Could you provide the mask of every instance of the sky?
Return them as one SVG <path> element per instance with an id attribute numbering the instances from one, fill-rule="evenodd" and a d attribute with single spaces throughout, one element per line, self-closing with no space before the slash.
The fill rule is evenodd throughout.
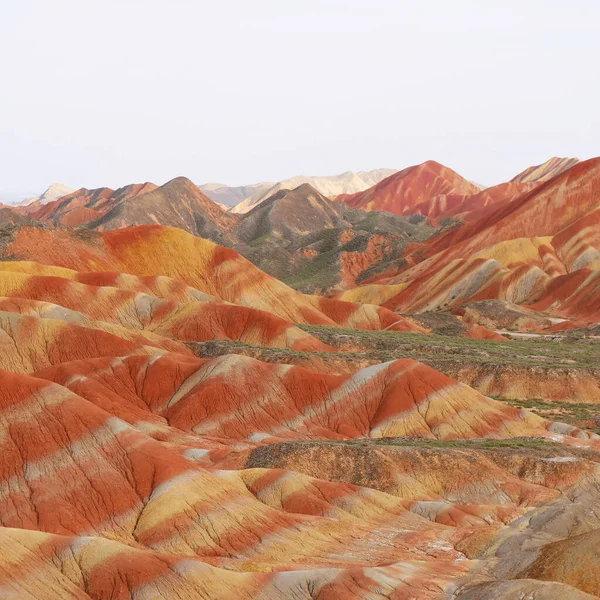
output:
<path id="1" fill-rule="evenodd" d="M 424 0 L 419 2 L 398 0 L 117 0 L 4 0 L 0 22 L 0 202 L 38 194 L 54 181 L 77 187 L 117 187 L 134 182 L 162 183 L 183 174 L 197 183 L 220 182 L 233 185 L 282 179 L 295 175 L 325 175 L 384 167 L 398 169 L 434 158 L 469 179 L 490 186 L 552 156 L 592 157 L 600 154 L 600 3 L 595 0 L 489 0 Z"/>

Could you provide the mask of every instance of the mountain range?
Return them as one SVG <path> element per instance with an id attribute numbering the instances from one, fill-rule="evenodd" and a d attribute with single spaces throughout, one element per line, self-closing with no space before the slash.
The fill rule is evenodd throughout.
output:
<path id="1" fill-rule="evenodd" d="M 233 213 L 244 214 L 279 191 L 293 189 L 304 184 L 309 184 L 324 196 L 333 197 L 346 193 L 355 193 L 366 189 L 382 180 L 395 172 L 391 169 L 378 169 L 355 173 L 349 171 L 336 176 L 318 176 L 312 177 L 298 176 L 272 184 L 258 184 L 256 190 L 232 208 Z"/>
<path id="2" fill-rule="evenodd" d="M 600 207 L 600 160 L 556 159 L 528 168 L 508 182 L 484 189 L 434 160 L 404 169 L 231 188 L 178 177 L 162 185 L 135 182 L 125 187 L 50 191 L 25 204 L 0 209 L 0 598 L 37 600 L 144 599 L 362 600 L 375 598 L 432 600 L 600 599 L 600 514 Z M 245 206 L 232 212 L 221 207 L 238 201 Z"/>
<path id="3" fill-rule="evenodd" d="M 17 206 L 26 206 L 33 203 L 38 204 L 46 204 L 66 195 L 71 193 L 76 190 L 63 184 L 55 183 L 47 188 L 43 193 L 38 196 L 25 199 L 17 202 L 12 205 Z"/>

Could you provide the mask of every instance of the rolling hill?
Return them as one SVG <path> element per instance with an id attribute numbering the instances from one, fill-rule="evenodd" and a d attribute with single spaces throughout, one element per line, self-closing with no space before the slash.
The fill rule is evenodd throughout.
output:
<path id="1" fill-rule="evenodd" d="M 361 293 L 362 301 L 380 304 L 401 312 L 415 312 L 453 308 L 472 301 L 498 299 L 544 311 L 551 316 L 589 321 L 597 319 L 600 241 L 597 223 L 600 206 L 600 158 L 582 162 L 477 220 L 467 223 L 413 247 L 396 273 L 390 270 Z"/>
<path id="2" fill-rule="evenodd" d="M 85 229 L 49 229 L 38 227 L 25 227 L 11 231 L 0 250 L 0 259 L 30 261 L 79 271 L 114 272 L 144 277 L 168 277 L 178 280 L 195 289 L 224 301 L 267 311 L 293 323 L 337 324 L 365 328 L 419 328 L 406 323 L 402 318 L 381 307 L 343 302 L 333 299 L 302 294 L 263 272 L 236 252 L 178 229 L 157 225 L 144 225 L 99 233 Z"/>
<path id="3" fill-rule="evenodd" d="M 355 196 L 335 200 L 308 182 L 275 190 L 246 212 L 226 212 L 188 179 L 73 192 L 49 202 L 10 209 L 0 227 L 0 597 L 15 600 L 189 599 L 194 600 L 493 600 L 592 600 L 600 597 L 597 550 L 600 527 L 600 353 L 590 324 L 600 322 L 600 158 L 551 174 L 560 164 L 529 170 L 518 179 L 483 190 L 433 161 L 396 173 Z M 304 294 L 285 282 L 322 294 Z"/>
<path id="4" fill-rule="evenodd" d="M 107 210 L 102 216 L 86 225 L 91 229 L 106 231 L 134 225 L 157 224 L 179 228 L 202 237 L 231 244 L 235 238 L 234 230 L 237 224 L 237 218 L 224 211 L 202 193 L 200 189 L 187 178 L 179 177 L 160 187 L 117 202 Z"/>
<path id="5" fill-rule="evenodd" d="M 424 214 L 418 213 L 417 206 L 430 202 L 438 196 L 452 194 L 474 194 L 481 191 L 479 187 L 463 178 L 455 172 L 434 161 L 429 161 L 422 164 L 413 166 L 393 174 L 387 177 L 365 191 L 354 194 L 340 194 L 337 200 L 342 200 L 354 208 L 360 208 L 370 211 L 385 211 L 400 215 Z"/>

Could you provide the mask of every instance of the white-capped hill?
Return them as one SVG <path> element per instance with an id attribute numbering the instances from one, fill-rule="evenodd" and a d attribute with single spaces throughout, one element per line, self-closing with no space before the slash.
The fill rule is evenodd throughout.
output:
<path id="1" fill-rule="evenodd" d="M 26 206 L 32 204 L 32 203 L 47 204 L 61 197 L 69 194 L 75 191 L 75 189 L 60 183 L 54 183 L 47 188 L 43 193 L 36 197 L 25 199 L 19 202 L 15 203 L 15 206 Z"/>
<path id="2" fill-rule="evenodd" d="M 334 176 L 297 176 L 284 180 L 265 188 L 261 186 L 254 193 L 232 208 L 230 212 L 241 214 L 246 213 L 265 200 L 281 190 L 292 190 L 303 184 L 309 184 L 324 196 L 331 197 L 343 194 L 360 192 L 374 185 L 397 171 L 393 169 L 376 169 L 371 171 L 355 172 L 350 171 Z"/>

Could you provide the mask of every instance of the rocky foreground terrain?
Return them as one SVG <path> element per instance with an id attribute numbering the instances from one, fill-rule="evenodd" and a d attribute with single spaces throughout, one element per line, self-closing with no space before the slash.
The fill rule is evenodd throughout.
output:
<path id="1" fill-rule="evenodd" d="M 290 190 L 281 186 L 243 212 L 226 212 L 189 180 L 180 177 L 162 186 L 136 183 L 121 189 L 76 190 L 63 196 L 0 209 L 0 598 L 43 600 L 83 599 L 424 600 L 580 600 L 600 597 L 600 159 L 583 162 L 555 159 L 517 175 L 511 182 L 483 190 L 434 161 L 393 173 L 356 194 L 328 197 L 304 181 Z"/>

